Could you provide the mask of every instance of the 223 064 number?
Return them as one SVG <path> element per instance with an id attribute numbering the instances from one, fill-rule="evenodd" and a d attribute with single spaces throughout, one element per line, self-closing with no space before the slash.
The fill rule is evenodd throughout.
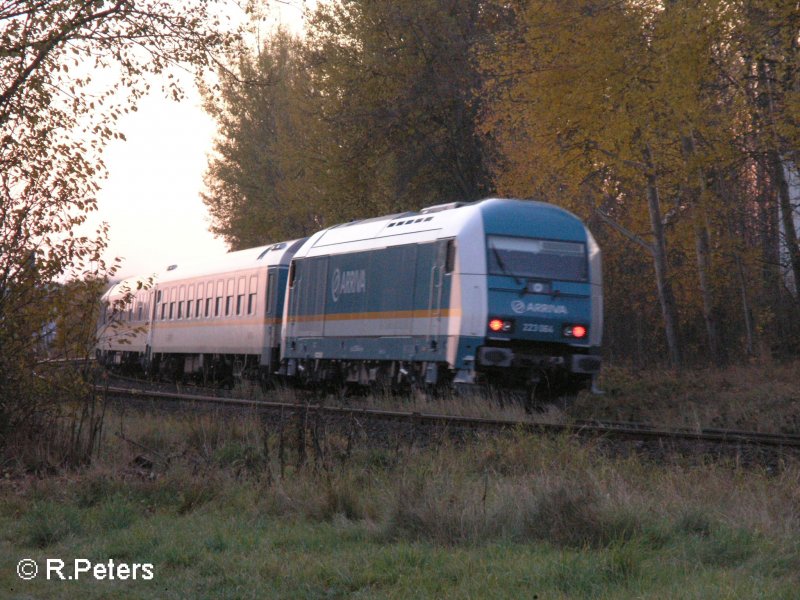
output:
<path id="1" fill-rule="evenodd" d="M 554 333 L 554 326 L 552 325 L 533 323 L 527 323 L 523 325 L 522 332 L 548 333 Z"/>

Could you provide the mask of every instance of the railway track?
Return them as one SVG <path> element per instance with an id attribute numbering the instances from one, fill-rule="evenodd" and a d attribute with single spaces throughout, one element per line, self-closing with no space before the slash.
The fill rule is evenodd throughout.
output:
<path id="1" fill-rule="evenodd" d="M 289 403 L 127 388 L 116 386 L 98 386 L 98 390 L 112 398 L 125 399 L 150 400 L 168 403 L 186 403 L 274 412 L 325 415 L 332 417 L 411 424 L 417 427 L 482 430 L 487 431 L 514 430 L 546 434 L 560 434 L 621 440 L 689 443 L 733 447 L 745 447 L 784 450 L 800 450 L 800 435 L 767 433 L 711 428 L 698 430 L 661 428 L 639 423 L 584 420 L 565 423 L 546 423 L 527 420 L 494 419 L 420 412 L 386 410 L 370 408 L 331 406 L 309 403 Z"/>

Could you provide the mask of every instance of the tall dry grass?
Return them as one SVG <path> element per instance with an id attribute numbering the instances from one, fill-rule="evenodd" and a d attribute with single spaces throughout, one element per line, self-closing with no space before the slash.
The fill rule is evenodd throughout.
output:
<path id="1" fill-rule="evenodd" d="M 357 444 L 347 452 L 329 453 L 324 461 L 316 459 L 310 432 L 304 439 L 306 458 L 300 461 L 299 438 L 289 423 L 281 434 L 274 423 L 264 423 L 255 415 L 151 415 L 129 413 L 111 415 L 100 457 L 86 471 L 68 477 L 69 486 L 17 480 L 18 494 L 69 505 L 71 500 L 88 507 L 118 496 L 135 506 L 178 514 L 190 513 L 208 504 L 250 514 L 313 521 L 341 519 L 363 522 L 378 539 L 430 540 L 440 544 L 472 544 L 495 540 L 548 543 L 571 547 L 607 547 L 637 538 L 659 544 L 681 535 L 707 536 L 720 531 L 745 531 L 749 535 L 790 539 L 800 534 L 800 466 L 788 463 L 776 474 L 718 462 L 657 464 L 635 457 L 613 459 L 569 438 L 547 438 L 518 433 L 487 437 L 474 442 L 423 448 L 405 445 L 384 449 Z M 31 534 L 47 540 L 47 534 Z"/>
<path id="2" fill-rule="evenodd" d="M 574 418 L 595 418 L 628 421 L 642 421 L 665 426 L 686 427 L 698 429 L 712 427 L 786 433 L 800 433 L 800 361 L 782 362 L 763 360 L 756 363 L 728 367 L 724 369 L 708 369 L 686 370 L 680 373 L 653 370 L 643 371 L 617 367 L 604 368 L 601 378 L 601 386 L 606 393 L 602 396 L 580 395 L 567 412 Z"/>

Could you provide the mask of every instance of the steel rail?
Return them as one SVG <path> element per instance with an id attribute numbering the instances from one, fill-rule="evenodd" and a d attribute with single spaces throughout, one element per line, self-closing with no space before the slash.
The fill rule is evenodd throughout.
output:
<path id="1" fill-rule="evenodd" d="M 539 433 L 563 433 L 582 436 L 681 441 L 781 448 L 800 448 L 800 436 L 718 429 L 706 429 L 695 431 L 684 429 L 665 429 L 637 423 L 618 423 L 598 421 L 580 421 L 563 424 L 438 414 L 413 411 L 398 411 L 368 408 L 327 406 L 318 404 L 278 402 L 122 388 L 107 386 L 96 386 L 97 390 L 112 395 L 140 399 L 166 400 L 179 402 L 213 404 L 234 407 L 243 407 L 261 410 L 303 411 L 340 416 L 362 417 L 391 421 L 405 421 L 421 425 L 426 424 L 443 427 L 463 427 L 477 429 L 514 429 Z"/>
<path id="2" fill-rule="evenodd" d="M 667 431 L 678 433 L 690 433 L 701 434 L 711 436 L 745 437 L 763 440 L 777 440 L 783 442 L 791 442 L 795 441 L 800 443 L 800 435 L 796 434 L 751 431 L 734 429 L 714 428 L 706 428 L 702 427 L 697 429 L 687 428 L 671 428 Z M 653 430 L 657 428 L 650 424 L 634 422 L 622 422 L 590 419 L 572 421 L 577 425 L 582 425 L 612 428 L 623 428 L 638 429 L 644 431 Z"/>

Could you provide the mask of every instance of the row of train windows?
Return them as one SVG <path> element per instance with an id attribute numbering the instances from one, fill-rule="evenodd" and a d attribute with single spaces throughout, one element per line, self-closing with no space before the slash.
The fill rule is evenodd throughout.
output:
<path id="1" fill-rule="evenodd" d="M 219 317 L 250 315 L 255 314 L 256 300 L 256 293 L 242 294 L 192 300 L 165 302 L 160 304 L 160 319 L 164 320 Z M 246 313 L 242 312 L 246 309 Z"/>
<path id="2" fill-rule="evenodd" d="M 102 318 L 104 324 L 110 320 L 129 321 L 142 321 L 146 319 L 148 312 L 148 304 L 142 301 L 134 300 L 135 308 L 132 304 L 125 308 L 118 309 L 109 304 L 104 307 Z"/>

